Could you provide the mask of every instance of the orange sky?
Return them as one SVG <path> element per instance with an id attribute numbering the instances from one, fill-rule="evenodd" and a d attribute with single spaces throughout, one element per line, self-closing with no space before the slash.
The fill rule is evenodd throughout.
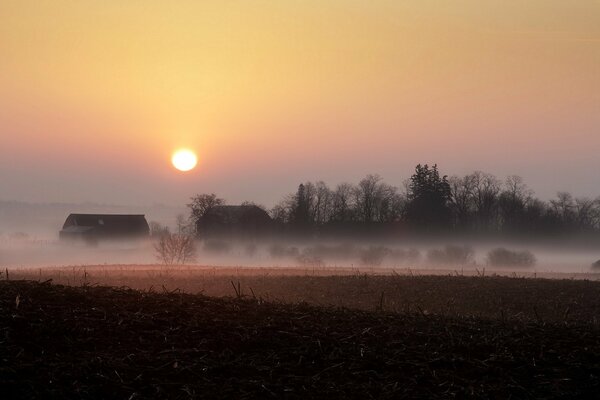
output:
<path id="1" fill-rule="evenodd" d="M 438 163 L 445 174 L 463 174 L 479 168 L 498 175 L 521 174 L 539 195 L 547 198 L 559 189 L 596 197 L 600 192 L 600 0 L 529 0 L 387 1 L 363 0 L 217 1 L 9 1 L 0 2 L 0 199 L 73 202 L 90 201 L 132 204 L 182 204 L 194 193 L 215 192 L 231 201 L 254 200 L 270 205 L 303 180 L 355 181 L 368 173 L 379 173 L 391 184 L 400 185 L 418 162 Z M 169 164 L 170 152 L 183 145 L 198 151 L 200 165 L 193 173 L 177 173 Z"/>

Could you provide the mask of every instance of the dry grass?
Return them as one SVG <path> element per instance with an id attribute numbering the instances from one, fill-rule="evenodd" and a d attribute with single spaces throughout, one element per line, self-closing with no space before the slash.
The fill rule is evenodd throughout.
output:
<path id="1" fill-rule="evenodd" d="M 125 287 L 162 292 L 176 290 L 187 293 L 200 293 L 211 296 L 249 297 L 262 300 L 292 303 L 303 302 L 314 305 L 344 307 L 369 311 L 378 310 L 401 312 L 421 310 L 425 313 L 452 316 L 469 316 L 525 320 L 539 318 L 550 321 L 574 319 L 597 321 L 600 315 L 600 284 L 588 280 L 572 279 L 544 279 L 524 278 L 524 275 L 496 276 L 485 270 L 472 270 L 468 272 L 435 270 L 439 275 L 429 275 L 432 271 L 406 269 L 396 270 L 373 268 L 356 269 L 327 267 L 303 268 L 263 268 L 176 266 L 88 266 L 74 267 L 14 270 L 10 272 L 11 278 L 44 281 L 52 279 L 53 283 L 75 286 L 90 285 Z"/>

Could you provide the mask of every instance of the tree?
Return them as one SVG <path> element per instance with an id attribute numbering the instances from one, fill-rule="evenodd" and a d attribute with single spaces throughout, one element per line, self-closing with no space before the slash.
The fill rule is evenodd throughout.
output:
<path id="1" fill-rule="evenodd" d="M 593 200 L 586 198 L 579 198 L 575 200 L 575 215 L 576 223 L 580 230 L 585 231 L 592 231 L 598 228 L 598 224 L 600 220 L 600 202 L 597 200 Z"/>
<path id="2" fill-rule="evenodd" d="M 377 196 L 378 188 L 381 177 L 377 175 L 370 174 L 359 182 L 359 183 L 355 190 L 355 202 L 357 214 L 361 222 L 371 222 L 374 220 L 375 210 L 375 204 Z"/>
<path id="3" fill-rule="evenodd" d="M 306 187 L 304 184 L 300 184 L 296 193 L 294 200 L 293 212 L 292 217 L 292 223 L 297 227 L 301 229 L 305 229 L 309 226 L 311 221 L 310 214 L 310 193 L 307 193 Z"/>
<path id="4" fill-rule="evenodd" d="M 347 222 L 353 220 L 353 213 L 352 194 L 355 190 L 354 186 L 349 183 L 343 183 L 338 185 L 332 195 L 332 209 L 330 219 L 330 221 L 337 222 Z"/>
<path id="5" fill-rule="evenodd" d="M 196 250 L 194 239 L 191 235 L 166 233 L 161 235 L 158 241 L 154 243 L 154 247 L 157 259 L 166 265 L 179 264 L 184 264 L 187 262 L 195 260 Z"/>
<path id="6" fill-rule="evenodd" d="M 560 221 L 562 229 L 572 228 L 575 223 L 576 213 L 576 205 L 572 195 L 567 192 L 557 192 L 557 198 L 550 201 L 553 211 Z"/>
<path id="7" fill-rule="evenodd" d="M 504 186 L 504 190 L 500 193 L 498 200 L 498 204 L 500 216 L 501 228 L 504 233 L 523 233 L 522 230 L 526 225 L 524 216 L 528 202 L 532 200 L 532 191 L 529 189 L 520 176 L 513 175 L 506 178 Z"/>
<path id="8" fill-rule="evenodd" d="M 281 224 L 291 223 L 294 215 L 296 201 L 295 199 L 295 195 L 289 194 L 282 200 L 273 207 L 269 212 L 272 219 Z"/>
<path id="9" fill-rule="evenodd" d="M 190 210 L 190 219 L 192 222 L 195 229 L 199 220 L 203 217 L 207 210 L 213 207 L 225 204 L 225 202 L 223 199 L 219 198 L 213 193 L 209 194 L 200 194 L 195 196 L 191 198 L 191 203 L 187 204 L 187 205 Z"/>
<path id="10" fill-rule="evenodd" d="M 474 198 L 476 179 L 474 175 L 467 175 L 462 178 L 454 176 L 449 179 L 450 193 L 450 205 L 454 219 L 454 228 L 462 230 L 469 229 L 474 210 Z"/>
<path id="11" fill-rule="evenodd" d="M 397 192 L 397 188 L 382 182 L 380 176 L 371 174 L 367 176 L 359 182 L 358 186 L 354 188 L 354 203 L 358 220 L 366 223 L 377 222 L 384 223 L 391 222 L 398 217 L 403 198 Z"/>
<path id="12" fill-rule="evenodd" d="M 437 164 L 430 168 L 427 164 L 423 165 L 418 164 L 415 169 L 415 173 L 411 176 L 408 191 L 408 202 L 405 213 L 408 221 L 416 228 L 422 230 L 427 230 L 436 229 L 449 226 L 451 219 L 451 212 L 449 207 L 449 203 L 451 198 L 451 191 L 447 176 L 440 177 Z"/>
<path id="13" fill-rule="evenodd" d="M 499 180 L 493 175 L 479 171 L 475 171 L 472 175 L 474 182 L 474 195 L 473 199 L 474 205 L 474 214 L 476 229 L 480 231 L 497 231 L 498 227 L 498 220 L 497 216 L 498 212 L 498 196 L 501 189 Z"/>
<path id="14" fill-rule="evenodd" d="M 322 181 L 318 181 L 315 185 L 314 212 L 314 222 L 319 226 L 324 224 L 330 219 L 332 206 L 332 193 L 328 186 Z"/>

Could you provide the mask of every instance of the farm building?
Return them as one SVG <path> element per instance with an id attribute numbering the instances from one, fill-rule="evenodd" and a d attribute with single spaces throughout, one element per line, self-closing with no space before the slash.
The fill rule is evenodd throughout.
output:
<path id="1" fill-rule="evenodd" d="M 145 237 L 149 235 L 149 226 L 144 215 L 103 214 L 70 214 L 67 218 L 58 236 L 62 239 L 83 239 L 89 241 L 94 241 L 100 239 Z"/>
<path id="2" fill-rule="evenodd" d="M 229 206 L 223 205 L 211 207 L 197 222 L 196 227 L 199 236 L 204 237 L 237 237 L 250 238 L 267 235 L 273 232 L 274 226 L 274 222 L 265 210 L 255 205 L 245 205 Z"/>

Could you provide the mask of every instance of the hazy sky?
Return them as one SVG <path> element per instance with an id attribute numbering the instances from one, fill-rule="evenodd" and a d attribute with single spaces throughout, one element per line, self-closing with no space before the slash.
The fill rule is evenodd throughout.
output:
<path id="1" fill-rule="evenodd" d="M 368 173 L 380 173 L 389 184 L 401 185 L 417 163 L 438 163 L 444 174 L 463 174 L 478 169 L 502 176 L 521 174 L 540 197 L 549 198 L 559 189 L 595 197 L 600 195 L 600 0 L 412 0 L 149 1 L 47 1 L 3 0 L 0 6 L 0 199 L 71 202 L 88 201 L 128 204 L 184 204 L 193 193 L 214 192 L 234 203 L 246 199 L 271 205 L 301 181 L 323 179 L 333 185 L 342 181 L 356 181 Z M 173 149 L 187 145 L 199 154 L 199 166 L 191 173 L 176 172 L 168 162 Z"/>

